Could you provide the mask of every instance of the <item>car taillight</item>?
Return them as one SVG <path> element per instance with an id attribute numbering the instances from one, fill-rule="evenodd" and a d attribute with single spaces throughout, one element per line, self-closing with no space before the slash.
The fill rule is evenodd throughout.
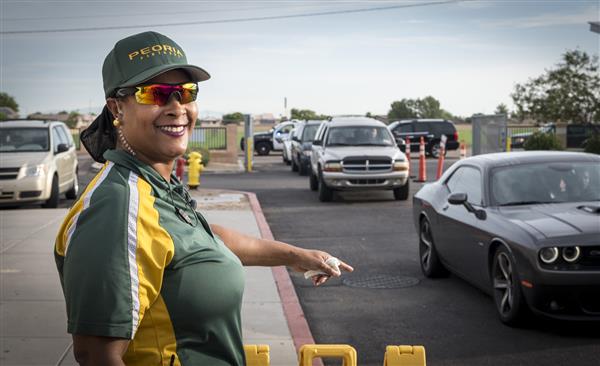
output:
<path id="1" fill-rule="evenodd" d="M 458 132 L 459 131 L 455 130 L 454 135 L 454 141 L 458 141 L 459 139 Z"/>

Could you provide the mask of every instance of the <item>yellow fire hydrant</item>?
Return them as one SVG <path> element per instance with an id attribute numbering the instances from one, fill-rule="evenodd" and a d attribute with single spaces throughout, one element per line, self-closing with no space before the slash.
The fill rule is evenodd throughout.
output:
<path id="1" fill-rule="evenodd" d="M 204 167 L 202 163 L 202 155 L 198 152 L 194 151 L 189 154 L 188 161 L 188 185 L 190 189 L 195 189 L 199 186 L 200 182 L 200 173 L 203 171 Z"/>

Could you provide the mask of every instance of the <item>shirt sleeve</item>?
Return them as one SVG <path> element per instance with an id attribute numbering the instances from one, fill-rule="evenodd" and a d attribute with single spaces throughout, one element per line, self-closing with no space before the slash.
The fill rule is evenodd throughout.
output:
<path id="1" fill-rule="evenodd" d="M 173 255 L 172 241 L 158 223 L 158 214 L 153 206 L 154 201 L 147 183 L 132 173 L 124 184 L 108 183 L 97 188 L 89 198 L 89 204 L 76 218 L 75 227 L 68 243 L 63 270 L 63 289 L 66 301 L 69 333 L 132 339 L 146 311 L 159 296 L 164 270 Z"/>

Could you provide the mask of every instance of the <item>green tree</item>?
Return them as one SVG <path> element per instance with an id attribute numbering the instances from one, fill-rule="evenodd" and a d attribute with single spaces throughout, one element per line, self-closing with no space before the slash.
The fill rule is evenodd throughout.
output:
<path id="1" fill-rule="evenodd" d="M 6 93 L 2 92 L 0 92 L 0 106 L 6 107 L 10 107 L 12 109 L 16 112 L 20 111 L 19 110 L 19 106 L 16 102 L 16 100 L 10 95 Z"/>
<path id="2" fill-rule="evenodd" d="M 291 111 L 291 119 L 306 120 L 323 120 L 328 118 L 328 116 L 324 115 L 319 115 L 315 112 L 311 110 L 307 109 L 300 109 L 292 108 Z"/>
<path id="3" fill-rule="evenodd" d="M 442 118 L 442 110 L 440 107 L 440 102 L 436 99 L 431 96 L 428 96 L 422 99 L 418 99 L 416 102 L 418 112 L 420 118 Z"/>
<path id="4" fill-rule="evenodd" d="M 517 84 L 511 96 L 516 106 L 516 114 L 521 120 L 528 117 L 540 121 L 545 121 L 587 123 L 600 122 L 600 81 L 598 56 L 589 56 L 586 52 L 575 50 L 564 53 L 561 60 L 554 69 L 547 70 L 544 74 L 523 84 Z"/>
<path id="5" fill-rule="evenodd" d="M 435 118 L 452 119 L 453 117 L 451 113 L 442 109 L 439 101 L 431 96 L 427 96 L 421 99 L 403 99 L 399 101 L 395 101 L 391 104 L 391 108 L 388 114 L 388 120 L 392 121 L 401 119 L 420 118 Z"/>
<path id="6" fill-rule="evenodd" d="M 507 106 L 503 103 L 501 103 L 496 107 L 495 114 L 502 114 L 509 115 L 509 110 Z"/>
<path id="7" fill-rule="evenodd" d="M 0 121 L 3 121 L 8 119 L 7 115 L 4 113 L 0 112 Z"/>
<path id="8" fill-rule="evenodd" d="M 79 118 L 81 115 L 80 113 L 76 111 L 69 112 L 67 120 L 65 122 L 69 128 L 76 128 Z M 58 113 L 61 114 L 63 113 Z"/>
<path id="9" fill-rule="evenodd" d="M 418 112 L 416 106 L 415 100 L 405 98 L 399 101 L 395 101 L 391 104 L 391 108 L 388 114 L 388 120 L 392 121 L 401 119 L 416 118 L 418 117 Z"/>
<path id="10" fill-rule="evenodd" d="M 242 113 L 240 112 L 236 112 L 232 113 L 226 114 L 222 116 L 222 123 L 225 124 L 235 123 L 236 124 L 243 121 L 244 117 Z"/>

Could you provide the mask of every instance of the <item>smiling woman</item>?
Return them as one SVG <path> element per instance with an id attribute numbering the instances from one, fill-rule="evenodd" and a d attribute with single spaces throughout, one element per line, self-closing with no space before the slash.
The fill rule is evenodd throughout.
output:
<path id="1" fill-rule="evenodd" d="M 188 64 L 181 47 L 164 35 L 146 31 L 119 41 L 105 59 L 103 70 L 106 105 L 102 113 L 81 136 L 81 141 L 94 159 L 105 164 L 67 215 L 56 240 L 55 257 L 67 306 L 68 332 L 72 334 L 75 358 L 82 365 L 244 365 L 241 318 L 241 305 L 244 286 L 244 273 L 242 265 L 289 266 L 300 272 L 317 271 L 311 280 L 318 286 L 342 271 L 352 271 L 352 267 L 340 261 L 339 267 L 330 266 L 332 255 L 321 251 L 302 249 L 282 242 L 253 238 L 223 227 L 209 224 L 196 209 L 195 202 L 182 184 L 172 172 L 174 161 L 185 152 L 198 114 L 196 103 L 197 83 L 209 79 L 208 73 L 199 67 Z"/>

